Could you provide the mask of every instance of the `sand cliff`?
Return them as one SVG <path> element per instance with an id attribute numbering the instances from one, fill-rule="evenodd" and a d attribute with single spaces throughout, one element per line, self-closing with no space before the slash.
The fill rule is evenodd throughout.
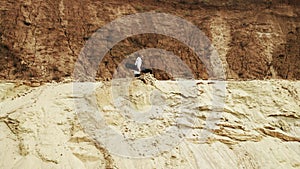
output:
<path id="1" fill-rule="evenodd" d="M 0 2 L 1 27 L 0 32 L 1 37 L 0 78 L 4 80 L 24 80 L 32 82 L 45 82 L 58 81 L 72 77 L 74 65 L 82 49 L 93 34 L 100 28 L 116 19 L 133 14 L 146 12 L 165 13 L 177 16 L 194 24 L 210 39 L 223 61 L 228 79 L 300 79 L 299 68 L 299 39 L 300 35 L 299 8 L 300 3 L 296 0 L 281 1 L 277 0 L 270 1 L 266 0 L 262 1 L 253 0 L 247 1 L 186 0 L 175 2 L 167 0 L 161 1 L 152 0 L 140 1 L 92 1 L 84 0 L 68 1 L 64 0 L 46 1 L 4 1 Z M 149 48 L 160 48 L 172 52 L 181 58 L 191 69 L 196 79 L 208 79 L 203 63 L 195 54 L 193 50 L 176 39 L 161 35 L 149 33 L 145 33 L 123 39 L 108 52 L 99 66 L 97 77 L 103 80 L 111 79 L 114 71 L 120 62 L 130 54 L 139 50 Z M 169 79 L 161 71 L 156 73 L 156 79 Z M 124 29 L 129 26 L 134 30 L 138 25 L 126 25 L 115 29 Z M 181 24 L 170 21 L 174 28 L 181 28 Z M 176 67 L 176 64 L 171 64 L 170 67 Z"/>
<path id="2" fill-rule="evenodd" d="M 118 168 L 122 169 L 143 168 L 254 168 L 300 168 L 300 50 L 300 4 L 298 0 L 145 0 L 123 0 L 101 1 L 79 0 L 70 1 L 64 0 L 43 1 L 39 0 L 0 1 L 0 168 L 79 168 Z M 132 70 L 126 68 L 126 61 L 133 65 L 136 51 L 147 53 L 150 57 L 144 56 L 143 65 L 147 68 L 151 68 L 154 78 L 148 74 L 138 79 L 132 78 Z M 98 30 L 120 19 L 136 15 L 144 15 L 144 22 L 121 22 L 114 29 L 95 41 L 90 41 Z M 205 38 L 200 38 L 193 33 L 183 37 L 183 41 L 167 35 L 174 30 L 173 34 L 180 36 L 190 30 L 184 26 L 185 20 L 203 32 Z M 148 14 L 170 15 L 183 20 L 175 23 L 173 18 L 161 24 L 157 18 L 150 18 Z M 110 44 L 116 34 L 124 30 L 132 32 L 113 46 Z M 164 34 L 151 31 L 134 34 L 142 29 L 163 28 L 167 25 L 168 30 Z M 99 57 L 99 49 L 108 49 L 100 63 L 96 62 Z M 220 78 L 212 78 L 210 71 L 221 70 Z M 88 47 L 98 40 L 105 42 L 102 46 Z M 186 44 L 184 40 L 195 43 L 198 50 Z M 80 57 L 88 53 L 95 57 Z"/>

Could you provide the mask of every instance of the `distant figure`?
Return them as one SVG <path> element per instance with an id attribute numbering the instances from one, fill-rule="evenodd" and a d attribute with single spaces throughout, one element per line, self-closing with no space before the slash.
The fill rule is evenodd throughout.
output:
<path id="1" fill-rule="evenodd" d="M 141 73 L 142 60 L 143 56 L 143 55 L 139 56 L 138 56 L 136 60 L 135 65 L 137 68 L 137 70 L 134 70 L 134 75 L 135 77 L 139 77 Z"/>

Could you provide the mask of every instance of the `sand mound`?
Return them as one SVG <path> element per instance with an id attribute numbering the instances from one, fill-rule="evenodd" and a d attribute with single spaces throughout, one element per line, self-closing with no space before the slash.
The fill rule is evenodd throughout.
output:
<path id="1" fill-rule="evenodd" d="M 300 115 L 300 82 L 280 81 L 275 80 L 267 81 L 227 82 L 223 108 L 215 109 L 213 100 L 223 94 L 216 92 L 216 96 L 212 96 L 213 86 L 219 82 L 199 81 L 195 82 L 189 81 L 180 83 L 175 81 L 156 81 L 151 84 L 146 84 L 139 80 L 127 82 L 121 80 L 112 82 L 82 83 L 76 86 L 72 83 L 60 84 L 47 84 L 34 88 L 8 83 L 0 84 L 1 95 L 0 112 L 0 155 L 1 159 L 0 168 L 299 168 L 300 164 L 300 125 L 299 121 Z M 165 134 L 164 131 L 175 128 L 190 132 L 183 133 L 182 138 L 172 137 L 166 137 L 172 146 L 168 151 L 159 151 L 164 149 L 159 146 L 167 141 L 161 138 L 161 143 L 145 148 L 145 158 L 134 158 L 119 156 L 122 152 L 120 146 L 126 142 L 117 143 L 110 139 L 115 147 L 120 148 L 119 154 L 105 143 L 100 145 L 95 139 L 102 140 L 101 136 L 94 131 L 103 132 L 101 126 L 110 128 L 131 143 L 137 143 L 129 140 L 139 140 Z M 88 114 L 88 109 L 78 107 L 78 100 L 84 100 L 93 102 L 93 96 L 97 108 L 105 124 L 97 124 L 99 119 L 89 115 L 81 116 L 84 109 Z M 92 84 L 94 96 L 88 94 L 85 89 Z M 208 128 L 208 123 L 215 123 L 214 128 Z M 148 157 L 150 153 L 160 152 L 155 156 Z M 73 90 L 80 85 L 83 90 Z M 92 117 L 89 119 L 80 119 L 83 117 Z M 90 127 L 94 127 L 93 131 L 89 131 Z M 83 123 L 87 121 L 90 125 Z"/>

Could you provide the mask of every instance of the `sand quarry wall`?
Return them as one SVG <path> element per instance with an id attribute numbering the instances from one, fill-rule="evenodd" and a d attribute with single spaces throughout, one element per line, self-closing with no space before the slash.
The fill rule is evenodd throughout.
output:
<path id="1" fill-rule="evenodd" d="M 300 14 L 299 2 L 295 0 L 277 1 L 216 1 L 212 0 L 206 1 L 197 1 L 187 0 L 175 2 L 167 0 L 163 1 L 155 1 L 147 0 L 142 2 L 138 1 L 67 1 L 63 0 L 47 1 L 19 1 L 1 1 L 0 34 L 1 38 L 0 53 L 0 78 L 7 80 L 24 80 L 32 82 L 39 82 L 60 81 L 65 78 L 71 78 L 75 63 L 83 47 L 94 32 L 115 19 L 132 14 L 147 12 L 159 12 L 171 14 L 182 18 L 197 26 L 209 38 L 219 54 L 226 72 L 226 79 L 268 79 L 272 78 L 281 79 L 300 79 L 299 60 Z M 196 79 L 205 79 L 209 78 L 202 62 L 195 54 L 193 50 L 176 39 L 156 34 L 142 34 L 126 38 L 113 47 L 105 56 L 98 68 L 97 78 L 104 80 L 111 79 L 120 62 L 130 54 L 139 50 L 149 48 L 160 48 L 172 52 L 181 58 L 191 69 Z M 166 79 L 170 78 L 163 73 L 167 70 L 159 70 L 154 72 L 157 79 Z M 177 64 L 167 60 L 158 64 L 167 64 L 172 68 L 176 68 Z M 180 23 L 172 23 L 176 27 L 180 27 Z M 117 29 L 126 29 L 121 27 Z"/>
<path id="2" fill-rule="evenodd" d="M 299 122 L 300 114 L 299 54 L 300 20 L 299 2 L 295 0 L 235 1 L 193 0 L 175 1 L 92 1 L 23 1 L 0 1 L 0 77 L 1 81 L 0 88 L 0 168 L 225 168 L 300 168 Z M 201 81 L 180 81 L 192 85 L 194 90 L 178 89 L 178 81 L 157 81 L 153 79 L 144 84 L 141 80 L 131 79 L 103 82 L 71 83 L 75 64 L 81 50 L 94 32 L 106 24 L 120 17 L 143 12 L 164 12 L 180 17 L 194 24 L 208 37 L 218 53 L 223 65 L 227 81 L 222 82 L 221 89 L 213 90 L 215 84 L 221 82 Z M 149 48 L 160 48 L 172 52 L 188 65 L 196 79 L 206 79 L 210 78 L 202 61 L 197 57 L 192 49 L 175 39 L 162 35 L 148 33 L 129 37 L 116 44 L 106 55 L 98 66 L 96 80 L 111 80 L 114 72 L 124 58 L 136 51 Z M 108 126 L 122 134 L 129 142 L 162 133 L 169 128 L 189 129 L 180 137 L 167 137 L 161 141 L 177 142 L 167 151 L 152 146 L 162 145 L 154 142 L 139 155 L 140 158 L 123 157 L 117 152 L 120 144 L 110 147 L 94 140 L 109 138 L 103 130 Z M 161 69 L 153 72 L 156 79 L 170 79 L 167 70 Z M 93 107 L 102 112 L 104 123 L 87 112 Z M 178 69 L 178 64 L 165 60 L 164 62 L 144 63 L 166 65 L 170 68 Z M 143 113 L 139 115 L 123 109 L 126 106 Z M 91 89 L 91 83 L 96 95 L 89 95 L 85 89 Z M 149 157 L 149 150 L 156 150 L 157 154 Z M 139 124 L 146 116 L 150 122 Z M 177 117 L 188 117 L 176 122 Z M 218 98 L 222 100 L 224 104 L 218 105 Z M 93 104 L 85 108 L 82 103 Z M 118 95 L 122 102 L 115 99 Z"/>

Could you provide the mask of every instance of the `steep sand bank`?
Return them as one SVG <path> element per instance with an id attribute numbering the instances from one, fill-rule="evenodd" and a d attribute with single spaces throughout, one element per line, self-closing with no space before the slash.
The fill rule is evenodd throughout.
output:
<path id="1" fill-rule="evenodd" d="M 150 84 L 145 84 L 138 80 L 127 83 L 120 81 L 110 82 L 82 83 L 77 86 L 72 83 L 48 84 L 33 88 L 13 83 L 0 83 L 0 150 L 0 168 L 123 168 L 278 168 L 300 168 L 300 162 L 300 105 L 300 81 L 275 80 L 265 81 L 232 81 L 226 82 L 225 90 L 224 107 L 218 110 L 212 110 L 215 104 L 212 89 L 215 83 L 207 81 L 191 82 L 194 91 L 183 89 L 175 81 L 155 81 Z M 95 143 L 91 137 L 95 137 L 93 130 L 86 123 L 86 114 L 82 114 L 78 99 L 93 100 L 92 95 L 87 94 L 87 90 L 77 90 L 88 88 L 92 85 L 95 89 L 95 96 L 98 110 L 102 112 L 106 125 L 133 140 L 162 134 L 169 127 L 182 127 L 189 130 L 181 140 L 174 138 L 178 143 L 171 147 L 169 152 L 159 152 L 157 156 L 145 158 L 133 158 L 119 156 L 115 149 L 111 151 L 111 147 Z M 134 116 L 137 114 L 130 112 L 124 113 L 124 106 L 145 113 L 155 110 L 159 112 L 159 108 L 163 107 L 161 114 Z M 174 120 L 178 115 L 186 115 L 192 119 L 191 121 Z M 136 121 L 143 121 L 142 117 L 147 117 L 152 121 L 146 122 L 151 125 L 139 125 Z M 121 98 L 125 100 L 118 109 L 116 98 Z M 217 90 L 216 96 L 222 96 L 221 90 Z M 209 122 L 217 124 L 209 129 Z M 89 120 L 90 124 L 95 125 L 97 121 Z"/>

